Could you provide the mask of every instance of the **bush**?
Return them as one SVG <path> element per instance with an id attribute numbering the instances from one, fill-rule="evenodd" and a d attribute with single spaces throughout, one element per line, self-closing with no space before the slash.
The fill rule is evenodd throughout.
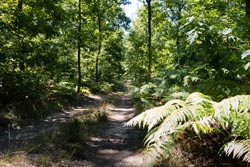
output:
<path id="1" fill-rule="evenodd" d="M 0 119 L 7 120 L 3 122 L 16 122 L 18 119 L 20 124 L 27 118 L 40 118 L 46 116 L 50 112 L 57 111 L 70 103 L 75 102 L 76 98 L 76 94 L 74 90 L 74 84 L 67 82 L 63 82 L 55 83 L 45 75 L 40 74 L 32 72 L 10 72 L 6 73 L 3 73 L 0 79 L 0 115 Z M 14 119 L 4 116 L 10 113 L 14 114 L 16 119 Z"/>
<path id="2" fill-rule="evenodd" d="M 28 98 L 35 100 L 40 98 L 46 94 L 47 90 L 46 85 L 47 79 L 45 76 L 34 73 L 26 72 L 12 72 L 10 73 L 6 73 L 2 75 L 2 85 L 1 90 L 2 96 L 5 96 L 7 100 L 4 102 L 10 102 L 24 100 Z"/>
<path id="3" fill-rule="evenodd" d="M 167 155 L 170 157 L 174 142 L 184 132 L 188 130 L 194 132 L 198 137 L 202 137 L 203 134 L 209 134 L 220 133 L 225 134 L 222 145 L 220 145 L 221 149 L 228 155 L 233 155 L 233 157 L 242 158 L 243 161 L 250 162 L 250 127 L 248 123 L 250 120 L 250 115 L 249 111 L 250 105 L 250 95 L 245 95 L 237 96 L 225 99 L 220 102 L 211 101 L 211 98 L 200 93 L 193 93 L 189 95 L 185 101 L 177 99 L 169 101 L 164 105 L 147 110 L 129 121 L 126 125 L 129 126 L 138 126 L 147 129 L 148 131 L 145 141 L 147 155 L 146 162 L 147 166 L 153 166 Z"/>
<path id="4" fill-rule="evenodd" d="M 84 143 L 87 139 L 88 135 L 88 131 L 86 129 L 86 125 L 81 121 L 77 118 L 75 118 L 70 121 L 67 122 L 64 127 L 65 128 L 63 133 L 65 141 L 73 143 Z"/>

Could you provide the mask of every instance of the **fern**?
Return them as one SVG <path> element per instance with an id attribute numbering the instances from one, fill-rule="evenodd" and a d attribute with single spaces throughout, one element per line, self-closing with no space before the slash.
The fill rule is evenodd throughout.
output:
<path id="1" fill-rule="evenodd" d="M 147 110 L 129 121 L 130 122 L 126 123 L 126 126 L 134 126 L 138 125 L 138 126 L 143 128 L 148 127 L 148 131 L 149 131 L 156 125 L 161 121 L 168 115 L 173 111 L 178 109 L 179 108 L 184 106 L 185 104 L 185 102 L 181 100 L 173 100 L 171 101 L 170 101 L 164 105 L 159 107 L 157 107 Z"/>
<path id="2" fill-rule="evenodd" d="M 224 148 L 224 152 L 228 155 L 229 155 L 233 154 L 233 157 L 240 158 L 242 157 L 243 161 L 245 161 L 250 163 L 250 139 L 246 140 L 232 141 L 228 143 L 227 143 L 225 147 Z"/>
<path id="3" fill-rule="evenodd" d="M 146 158 L 148 162 L 147 166 L 152 166 L 159 161 L 167 154 L 171 154 L 172 144 L 174 141 L 176 136 L 188 128 L 192 128 L 197 135 L 205 133 L 212 133 L 219 128 L 226 130 L 231 129 L 229 133 L 230 138 L 233 139 L 240 137 L 246 140 L 246 142 L 231 142 L 224 148 L 227 155 L 234 153 L 234 157 L 238 158 L 244 156 L 243 161 L 248 161 L 250 157 L 250 150 L 246 143 L 247 141 L 249 145 L 250 131 L 249 125 L 250 121 L 250 116 L 249 112 L 250 106 L 250 96 L 247 95 L 237 96 L 222 100 L 221 102 L 214 102 L 209 97 L 197 92 L 189 95 L 185 101 L 179 100 L 171 100 L 164 105 L 147 110 L 129 121 L 126 126 L 137 126 L 144 128 L 148 128 L 148 133 L 145 138 L 146 152 Z"/>
<path id="4" fill-rule="evenodd" d="M 213 107 L 214 107 L 215 111 L 215 118 L 216 116 L 219 120 L 222 116 L 224 116 L 228 117 L 231 112 L 231 111 L 236 112 L 242 113 L 244 112 L 248 112 L 250 108 L 250 96 L 248 95 L 240 95 L 233 97 L 226 99 L 225 99 L 218 103 L 215 103 Z"/>

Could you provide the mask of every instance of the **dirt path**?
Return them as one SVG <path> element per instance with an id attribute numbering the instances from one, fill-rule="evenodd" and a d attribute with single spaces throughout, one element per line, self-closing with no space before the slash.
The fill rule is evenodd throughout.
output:
<path id="1" fill-rule="evenodd" d="M 121 92 L 114 95 L 118 97 L 115 101 L 118 105 L 106 108 L 109 110 L 109 120 L 106 125 L 99 129 L 99 133 L 92 137 L 90 141 L 87 143 L 87 147 L 88 147 L 84 153 L 85 158 L 86 156 L 85 165 L 87 167 L 142 167 L 142 154 L 140 149 L 139 132 L 133 129 L 128 128 L 124 127 L 124 123 L 126 123 L 129 119 L 133 117 L 134 113 L 134 108 L 132 108 L 131 100 L 129 96 Z"/>
<path id="2" fill-rule="evenodd" d="M 124 124 L 133 117 L 135 108 L 133 108 L 131 100 L 129 96 L 123 92 L 118 92 L 104 97 L 98 96 L 89 96 L 90 104 L 94 103 L 94 107 L 100 105 L 103 101 L 107 101 L 107 105 L 106 109 L 108 113 L 108 121 L 99 125 L 98 128 L 97 133 L 90 138 L 84 147 L 84 150 L 80 156 L 74 160 L 75 159 L 62 160 L 55 166 L 66 167 L 141 167 L 143 162 L 141 144 L 140 133 L 133 129 L 124 127 Z M 84 111 L 89 110 L 90 105 L 85 106 L 81 106 L 73 108 L 67 112 L 57 113 L 50 116 L 43 120 L 36 122 L 25 128 L 18 130 L 9 130 L 0 131 L 0 155 L 9 150 L 10 144 L 15 147 L 28 140 L 32 140 L 41 134 L 52 130 L 62 123 L 77 115 L 81 115 Z M 6 166 L 16 166 L 17 163 L 12 164 L 6 164 Z"/>
<path id="3" fill-rule="evenodd" d="M 72 118 L 82 114 L 85 111 L 90 110 L 90 108 L 96 107 L 100 105 L 104 100 L 103 97 L 96 95 L 89 95 L 85 97 L 83 97 L 85 105 L 83 105 L 71 107 L 65 111 L 61 112 L 57 112 L 43 119 L 29 122 L 25 127 L 18 127 L 15 129 L 3 127 L 0 127 L 0 154 L 2 153 L 9 152 L 9 150 L 12 150 L 20 146 L 24 142 L 28 140 L 31 140 L 35 138 L 44 133 L 55 130 L 59 125 L 63 123 Z"/>

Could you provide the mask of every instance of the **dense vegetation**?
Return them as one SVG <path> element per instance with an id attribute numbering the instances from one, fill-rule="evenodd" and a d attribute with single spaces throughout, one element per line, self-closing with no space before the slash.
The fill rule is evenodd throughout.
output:
<path id="1" fill-rule="evenodd" d="M 76 0 L 58 0 L 54 1 L 50 0 L 2 0 L 0 7 L 0 75 L 0 108 L 1 116 L 6 120 L 17 121 L 23 117 L 30 116 L 42 116 L 47 114 L 51 110 L 60 108 L 66 103 L 74 101 L 74 97 L 76 93 L 85 92 L 99 92 L 106 93 L 119 86 L 119 81 L 123 74 L 122 63 L 124 53 L 123 38 L 123 29 L 126 30 L 130 21 L 125 15 L 120 5 L 128 3 L 126 1 Z"/>
<path id="2" fill-rule="evenodd" d="M 232 154 L 249 163 L 250 152 L 249 143 L 250 137 L 249 122 L 250 115 L 249 111 L 250 77 L 250 0 L 139 0 L 142 4 L 138 11 L 136 19 L 132 21 L 126 16 L 121 6 L 128 4 L 130 0 L 2 0 L 0 6 L 0 126 L 20 124 L 27 117 L 42 117 L 71 103 L 75 103 L 77 95 L 84 93 L 107 93 L 121 87 L 123 82 L 127 81 L 134 100 L 142 103 L 145 108 L 161 105 L 161 107 L 146 111 L 131 121 L 129 125 L 143 125 L 148 131 L 146 143 L 150 150 L 157 150 L 151 160 L 155 163 L 168 145 L 175 141 L 181 133 L 194 130 L 195 135 L 217 133 L 221 134 L 225 145 L 221 148 L 228 155 Z M 159 114 L 151 114 L 155 112 Z"/>

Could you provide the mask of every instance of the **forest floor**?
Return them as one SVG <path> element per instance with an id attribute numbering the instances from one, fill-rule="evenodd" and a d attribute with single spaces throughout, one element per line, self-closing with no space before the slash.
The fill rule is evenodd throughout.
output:
<path id="1" fill-rule="evenodd" d="M 53 114 L 42 120 L 31 122 L 28 126 L 14 130 L 12 129 L 0 129 L 0 167 L 28 167 L 39 166 L 82 167 L 138 167 L 142 166 L 142 154 L 140 132 L 134 129 L 124 127 L 124 123 L 125 123 L 134 116 L 135 110 L 132 105 L 130 97 L 123 92 L 116 92 L 106 96 L 90 95 L 85 98 L 87 105 L 71 107 L 70 110 Z M 79 143 L 68 146 L 65 144 L 59 144 L 64 142 L 63 136 L 56 142 L 53 138 L 53 134 L 61 125 L 75 117 L 83 116 L 88 112 L 97 112 L 95 113 L 104 112 L 107 114 L 107 120 L 99 123 L 97 122 L 93 131 L 94 131 L 83 144 Z M 48 133 L 51 135 L 43 135 Z"/>
<path id="2" fill-rule="evenodd" d="M 92 95 L 84 96 L 82 105 L 74 106 L 67 110 L 55 113 L 42 120 L 30 122 L 26 127 L 15 129 L 0 127 L 0 167 L 143 167 L 142 133 L 136 129 L 124 127 L 125 123 L 134 116 L 135 112 L 130 96 L 123 92 L 115 92 L 108 95 Z M 219 145 L 219 136 L 208 136 L 203 140 L 196 138 L 191 138 L 185 137 L 176 142 L 171 160 L 164 161 L 159 167 L 194 167 L 207 166 L 218 167 L 225 166 L 229 167 L 244 166 L 248 166 L 248 164 L 244 164 L 225 156 L 219 156 L 215 148 Z M 84 122 L 87 122 L 85 129 L 77 128 L 79 124 L 74 122 L 74 117 L 79 119 L 84 118 Z M 81 142 L 83 136 L 79 134 L 87 134 L 87 139 Z M 97 118 L 97 121 L 91 121 Z"/>

